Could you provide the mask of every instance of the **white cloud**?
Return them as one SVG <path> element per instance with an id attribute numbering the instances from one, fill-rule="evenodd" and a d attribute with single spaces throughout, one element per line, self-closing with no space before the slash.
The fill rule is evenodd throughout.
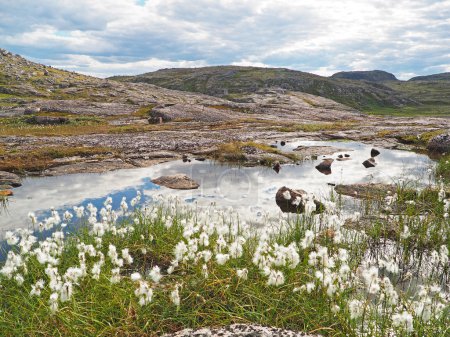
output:
<path id="1" fill-rule="evenodd" d="M 279 0 L 157 0 L 147 1 L 125 0 L 77 0 L 42 0 L 33 4 L 25 0 L 0 0 L 0 39 L 5 47 L 40 60 L 49 59 L 61 66 L 77 68 L 77 58 L 89 57 L 82 68 L 84 72 L 106 76 L 113 71 L 143 72 L 158 66 L 196 66 L 206 64 L 239 64 L 265 66 L 288 67 L 325 74 L 335 70 L 383 69 L 400 74 L 421 74 L 432 68 L 447 69 L 449 62 L 442 57 L 450 53 L 450 0 L 439 1 L 423 0 L 400 0 L 395 2 L 384 0 L 307 0 L 301 1 Z M 146 70 L 138 70 L 139 66 L 147 66 Z M 73 55 L 64 61 L 67 54 Z"/>

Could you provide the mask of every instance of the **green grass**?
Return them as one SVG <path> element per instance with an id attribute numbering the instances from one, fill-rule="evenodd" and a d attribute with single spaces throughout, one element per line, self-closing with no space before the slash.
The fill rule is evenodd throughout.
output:
<path id="1" fill-rule="evenodd" d="M 428 116 L 435 116 L 439 117 L 446 116 L 444 117 L 450 116 L 450 105 L 435 105 L 427 104 L 429 105 L 407 106 L 399 108 L 387 107 L 376 107 L 364 109 L 364 111 L 372 115 L 389 116 L 409 117 Z"/>

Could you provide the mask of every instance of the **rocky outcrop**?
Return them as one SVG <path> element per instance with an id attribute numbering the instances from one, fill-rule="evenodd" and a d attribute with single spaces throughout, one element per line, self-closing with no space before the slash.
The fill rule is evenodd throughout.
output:
<path id="1" fill-rule="evenodd" d="M 277 205 L 279 206 L 282 212 L 289 213 L 296 213 L 300 214 L 305 212 L 307 202 L 311 201 L 315 204 L 315 208 L 314 213 L 319 213 L 323 212 L 325 208 L 323 204 L 319 201 L 314 199 L 314 197 L 310 195 L 305 191 L 300 189 L 293 189 L 283 186 L 277 192 L 275 197 Z"/>
<path id="2" fill-rule="evenodd" d="M 0 171 L 0 185 L 8 185 L 14 187 L 18 187 L 22 185 L 20 177 L 18 175 L 8 172 Z"/>
<path id="3" fill-rule="evenodd" d="M 450 151 L 450 132 L 448 132 L 436 136 L 431 139 L 428 143 L 427 145 L 427 149 L 431 152 L 438 153 L 449 153 Z"/>
<path id="4" fill-rule="evenodd" d="M 173 189 L 187 190 L 190 189 L 197 189 L 200 185 L 195 181 L 190 178 L 184 174 L 175 174 L 177 175 L 164 176 L 151 180 L 154 184 L 155 184 Z"/>

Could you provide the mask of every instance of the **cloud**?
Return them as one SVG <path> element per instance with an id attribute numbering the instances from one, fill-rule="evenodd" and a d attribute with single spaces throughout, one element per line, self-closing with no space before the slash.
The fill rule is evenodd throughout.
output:
<path id="1" fill-rule="evenodd" d="M 286 67 L 327 75 L 336 70 L 358 70 L 383 69 L 404 77 L 410 74 L 425 74 L 431 71 L 444 71 L 450 67 L 450 0 L 439 1 L 423 0 L 400 0 L 395 2 L 384 0 L 307 0 L 303 1 L 277 0 L 146 0 L 79 0 L 75 2 L 67 0 L 16 1 L 0 0 L 0 39 L 2 46 L 18 53 L 55 65 L 99 76 L 107 76 L 115 72 L 141 73 L 157 67 L 186 67 L 204 65 L 229 64 Z"/>

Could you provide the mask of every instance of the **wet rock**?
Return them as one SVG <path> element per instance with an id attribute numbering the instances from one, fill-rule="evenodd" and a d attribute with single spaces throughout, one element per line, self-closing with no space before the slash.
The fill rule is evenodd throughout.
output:
<path id="1" fill-rule="evenodd" d="M 305 213 L 305 206 L 306 202 L 309 197 L 306 191 L 299 189 L 293 189 L 283 186 L 277 192 L 275 198 L 277 204 L 280 208 L 282 212 L 289 213 Z M 316 207 L 315 213 L 319 213 L 323 212 L 325 208 L 323 204 L 319 201 L 314 199 L 313 201 Z"/>
<path id="2" fill-rule="evenodd" d="M 326 175 L 328 175 L 332 173 L 331 168 L 332 162 L 333 164 L 334 159 L 329 158 L 325 158 L 320 164 L 315 167 L 318 171 Z"/>
<path id="3" fill-rule="evenodd" d="M 286 142 L 285 141 L 281 141 L 280 144 L 281 146 L 285 146 L 286 144 Z"/>
<path id="4" fill-rule="evenodd" d="M 375 157 L 379 155 L 380 153 L 380 151 L 374 148 L 371 149 L 371 153 L 370 155 L 371 157 Z"/>
<path id="5" fill-rule="evenodd" d="M 13 192 L 10 190 L 0 190 L 0 197 L 2 197 L 13 196 Z"/>
<path id="6" fill-rule="evenodd" d="M 194 159 L 197 161 L 198 161 L 202 162 L 206 160 L 207 159 L 203 157 L 199 157 Z"/>
<path id="7" fill-rule="evenodd" d="M 187 155 L 184 154 L 182 157 L 182 161 L 184 162 L 188 162 L 189 159 Z"/>
<path id="8" fill-rule="evenodd" d="M 199 186 L 199 184 L 184 174 L 175 174 L 177 175 L 163 176 L 162 176 L 152 180 L 151 181 L 155 184 L 173 189 L 187 190 L 190 189 L 197 189 Z"/>
<path id="9" fill-rule="evenodd" d="M 449 153 L 450 151 L 450 132 L 448 132 L 436 136 L 431 139 L 428 143 L 427 145 L 427 149 L 431 152 L 438 153 Z"/>
<path id="10" fill-rule="evenodd" d="M 368 159 L 363 162 L 362 165 L 366 168 L 371 168 L 376 166 L 378 164 L 375 161 L 375 159 L 371 157 L 371 158 Z"/>
<path id="11" fill-rule="evenodd" d="M 207 328 L 202 328 L 197 330 L 185 329 L 174 333 L 162 335 L 164 337 L 235 337 L 319 337 L 321 336 L 297 331 L 282 329 L 274 327 L 268 327 L 252 324 L 234 324 L 232 325 L 223 327 Z"/>
<path id="12" fill-rule="evenodd" d="M 36 116 L 29 118 L 25 121 L 30 124 L 47 125 L 54 125 L 67 124 L 69 121 L 69 119 L 64 117 L 59 117 L 39 116 Z"/>
<path id="13" fill-rule="evenodd" d="M 0 185 L 9 185 L 13 187 L 18 187 L 22 185 L 20 177 L 18 175 L 8 172 L 0 171 Z"/>
<path id="14" fill-rule="evenodd" d="M 359 184 L 354 184 L 344 185 L 342 184 L 335 186 L 335 190 L 338 194 L 345 195 L 361 199 L 377 199 L 384 198 L 389 195 L 394 195 L 398 188 L 394 185 L 389 184 L 373 183 L 361 183 Z"/>
<path id="15" fill-rule="evenodd" d="M 321 155 L 331 155 L 338 152 L 348 151 L 347 149 L 339 148 L 331 146 L 303 146 L 301 145 L 296 148 L 292 151 L 296 151 L 300 155 L 304 157 L 306 156 L 317 157 Z"/>
<path id="16" fill-rule="evenodd" d="M 279 173 L 280 169 L 281 171 L 281 166 L 280 162 L 276 161 L 273 166 L 273 168 L 272 166 L 273 170 L 277 173 Z"/>
<path id="17" fill-rule="evenodd" d="M 342 154 L 338 155 L 339 160 L 340 159 L 343 159 L 344 158 Z"/>
<path id="18" fill-rule="evenodd" d="M 346 158 L 349 158 L 350 156 L 350 154 L 344 154 L 345 159 Z"/>

